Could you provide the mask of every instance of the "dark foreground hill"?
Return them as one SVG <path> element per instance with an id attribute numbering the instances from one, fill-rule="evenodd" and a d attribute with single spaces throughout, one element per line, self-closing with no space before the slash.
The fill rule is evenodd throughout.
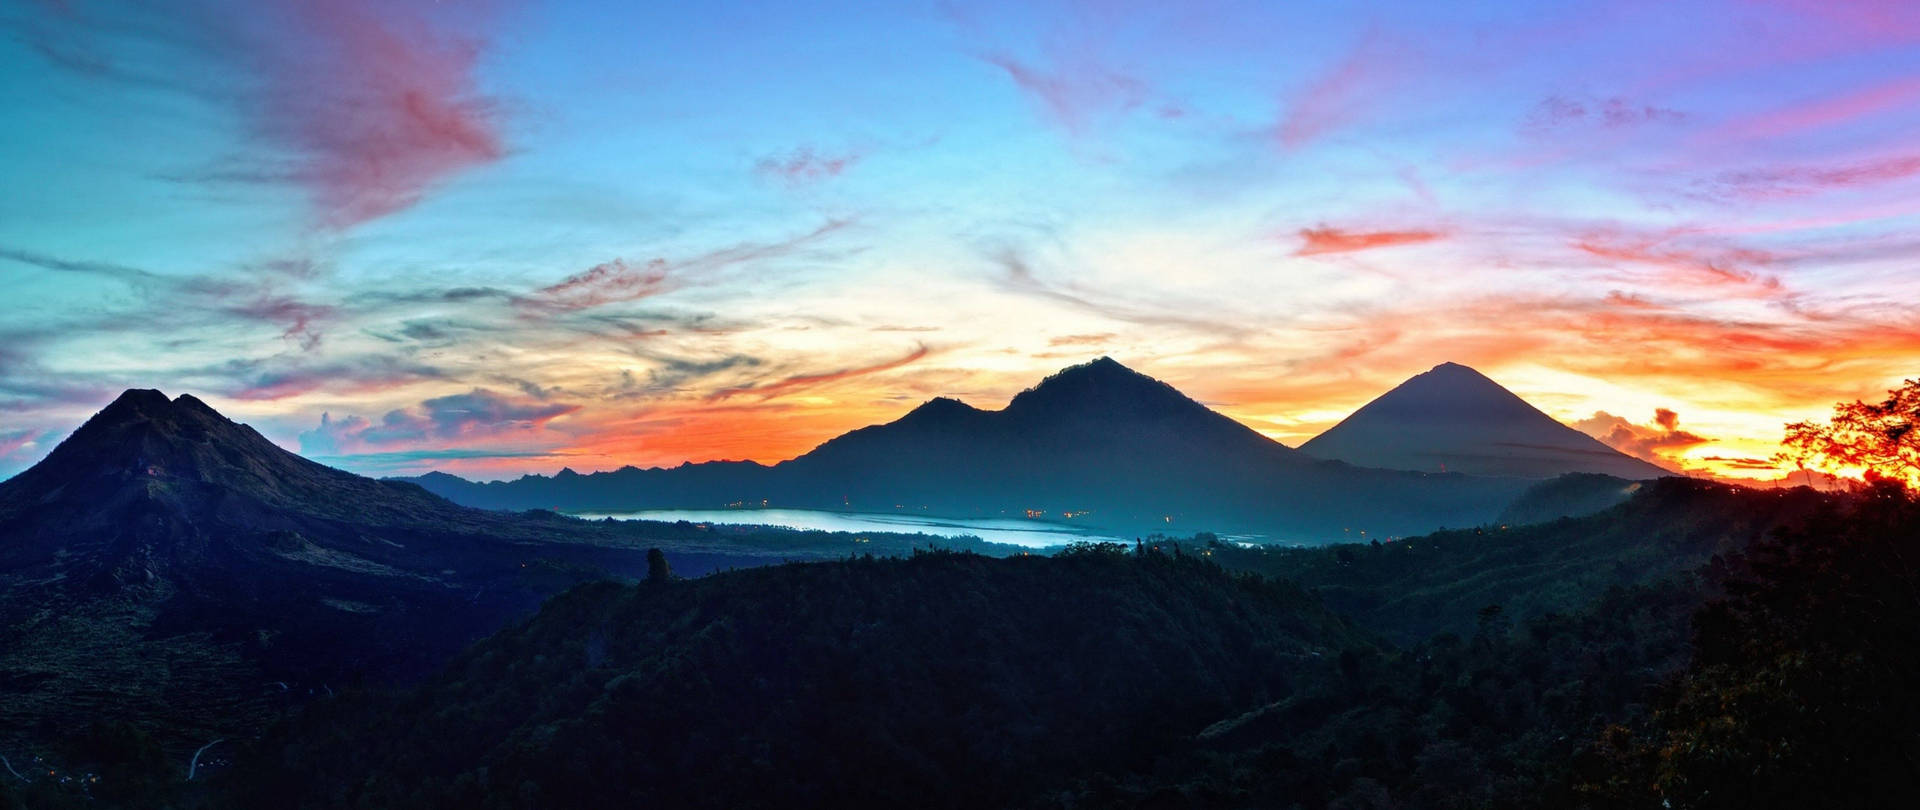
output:
<path id="1" fill-rule="evenodd" d="M 586 586 L 550 603 L 537 617 L 474 648 L 421 690 L 398 698 L 340 701 L 314 707 L 289 737 L 270 737 L 233 777 L 251 787 L 244 804 L 308 807 L 996 807 L 1027 799 L 1059 777 L 1098 766 L 1142 767 L 1158 752 L 1235 708 L 1286 695 L 1315 662 L 1353 642 L 1353 632 L 1294 587 L 1234 577 L 1200 559 L 1091 550 L 1054 557 L 985 558 L 955 554 L 766 568 L 680 582 Z"/>
<path id="2" fill-rule="evenodd" d="M 456 502 L 485 508 L 587 511 L 712 507 L 736 503 L 875 512 L 908 511 L 955 517 L 1019 517 L 1031 514 L 1132 534 L 1154 531 L 1249 533 L 1283 541 L 1324 542 L 1365 530 L 1378 537 L 1490 522 L 1533 481 L 1361 468 L 1300 454 L 1185 396 L 1170 386 L 1103 358 L 1056 373 L 997 411 L 981 410 L 952 399 L 936 398 L 893 422 L 848 432 L 797 458 L 769 467 L 747 462 L 721 462 L 579 475 L 570 471 L 482 485 L 438 473 L 411 480 Z"/>
<path id="3" fill-rule="evenodd" d="M 1306 454 L 1368 467 L 1429 471 L 1450 471 L 1477 475 L 1549 478 L 1570 473 L 1596 473 L 1634 480 L 1664 477 L 1672 472 L 1623 453 L 1557 421 L 1471 367 L 1446 362 L 1414 377 L 1365 405 L 1337 425 L 1299 447 Z"/>
<path id="4" fill-rule="evenodd" d="M 1594 514 L 1529 525 L 1505 525 L 1443 532 L 1385 543 L 1358 543 L 1311 549 L 1215 547 L 1213 557 L 1228 567 L 1291 580 L 1312 589 L 1333 609 L 1397 643 L 1411 644 L 1443 632 L 1470 636 L 1484 619 L 1518 624 L 1550 614 L 1575 612 L 1615 587 L 1643 585 L 1696 570 L 1717 557 L 1731 557 L 1782 528 L 1797 526 L 1835 498 L 1806 489 L 1760 490 L 1672 477 L 1641 483 L 1624 503 Z"/>
<path id="5" fill-rule="evenodd" d="M 352 680 L 404 681 L 436 669 L 465 644 L 536 608 L 545 596 L 584 580 L 645 573 L 644 549 L 661 545 L 684 571 L 843 555 L 856 548 L 904 552 L 909 544 L 891 537 L 856 546 L 850 537 L 786 532 L 738 532 L 685 525 L 592 523 L 547 513 L 512 514 L 460 507 L 411 484 L 366 479 L 302 459 L 190 397 L 135 390 L 107 406 L 35 466 L 0 485 L 0 754 L 39 749 L 90 721 L 125 720 L 159 735 L 174 752 L 256 727 L 288 702 L 333 691 Z"/>

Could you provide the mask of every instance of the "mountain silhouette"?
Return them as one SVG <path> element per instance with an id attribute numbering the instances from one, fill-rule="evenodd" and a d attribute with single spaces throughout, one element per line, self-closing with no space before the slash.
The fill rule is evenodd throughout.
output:
<path id="1" fill-rule="evenodd" d="M 1449 362 L 1417 375 L 1365 405 L 1332 428 L 1302 445 L 1299 450 L 1320 458 L 1339 460 L 1366 467 L 1546 479 L 1569 473 L 1595 473 L 1633 480 L 1655 478 L 1674 474 L 1651 463 L 1620 453 L 1594 438 L 1558 422 L 1471 367 Z"/>
<path id="2" fill-rule="evenodd" d="M 1058 372 L 1014 397 L 1003 410 L 983 410 L 949 398 L 935 398 L 891 422 L 850 431 L 798 457 L 772 466 L 729 462 L 520 479 L 482 484 L 439 475 L 409 479 L 460 503 L 499 509 L 630 510 L 656 508 L 703 508 L 739 504 L 989 518 L 1040 517 L 1128 533 L 1217 531 L 1312 542 L 1352 536 L 1400 534 L 1489 521 L 1530 482 L 1366 469 L 1312 458 L 1280 444 L 1153 379 L 1105 357 Z"/>
<path id="3" fill-rule="evenodd" d="M 411 484 L 363 478 L 300 458 L 188 395 L 170 399 L 158 391 L 131 389 L 89 420 L 36 465 L 0 485 L 0 631 L 9 641 L 0 647 L 0 727 L 27 731 L 39 724 L 134 715 L 181 734 L 229 732 L 304 689 L 330 689 L 354 679 L 393 680 L 424 674 L 467 643 L 537 606 L 543 596 L 604 570 L 645 571 L 640 549 L 621 545 L 616 529 L 552 515 L 517 515 L 460 507 Z"/>

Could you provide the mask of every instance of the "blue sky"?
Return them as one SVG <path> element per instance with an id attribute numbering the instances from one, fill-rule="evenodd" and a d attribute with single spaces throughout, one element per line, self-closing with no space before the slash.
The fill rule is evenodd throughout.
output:
<path id="1" fill-rule="evenodd" d="M 371 2 L 34 0 L 1 9 L 0 276 L 13 302 L 0 317 L 0 476 L 23 468 L 123 387 L 195 393 L 293 449 L 366 473 L 449 469 L 478 476 L 738 457 L 776 460 L 940 394 L 992 407 L 1057 367 L 1109 353 L 1292 445 L 1406 376 L 1447 360 L 1473 364 L 1560 418 L 1680 468 L 1763 475 L 1781 424 L 1893 386 L 1920 366 L 1920 261 L 1920 10 L 1899 2 L 1470 3 L 886 3 L 748 4 Z"/>

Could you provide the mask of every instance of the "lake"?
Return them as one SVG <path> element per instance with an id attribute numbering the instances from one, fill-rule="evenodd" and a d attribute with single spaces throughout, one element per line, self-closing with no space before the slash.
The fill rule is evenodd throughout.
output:
<path id="1" fill-rule="evenodd" d="M 593 512 L 573 513 L 578 517 L 595 520 L 604 518 L 697 523 L 775 526 L 803 530 L 820 530 L 838 532 L 870 532 L 919 533 L 949 537 L 973 536 L 985 541 L 1037 548 L 1060 546 L 1079 541 L 1105 541 L 1122 542 L 1122 538 L 1100 534 L 1066 525 L 1033 520 L 942 518 L 919 515 L 850 513 L 797 509 L 765 508 L 696 510 L 668 509 L 625 512 Z"/>

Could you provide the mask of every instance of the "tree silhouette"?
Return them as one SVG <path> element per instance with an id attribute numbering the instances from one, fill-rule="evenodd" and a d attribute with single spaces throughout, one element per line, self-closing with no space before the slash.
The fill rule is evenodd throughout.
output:
<path id="1" fill-rule="evenodd" d="M 672 580 L 673 576 L 670 566 L 663 552 L 658 548 L 651 548 L 647 551 L 648 571 L 648 582 L 666 582 Z"/>
<path id="2" fill-rule="evenodd" d="M 1850 468 L 1863 468 L 1869 473 L 1903 482 L 1910 486 L 1920 486 L 1920 379 L 1908 379 L 1901 387 L 1891 390 L 1886 401 L 1871 404 L 1863 402 L 1841 403 L 1835 406 L 1833 417 L 1827 422 L 1805 421 L 1787 425 L 1783 444 L 1786 450 L 1777 457 L 1802 469 L 1813 467 L 1828 471 Z"/>

